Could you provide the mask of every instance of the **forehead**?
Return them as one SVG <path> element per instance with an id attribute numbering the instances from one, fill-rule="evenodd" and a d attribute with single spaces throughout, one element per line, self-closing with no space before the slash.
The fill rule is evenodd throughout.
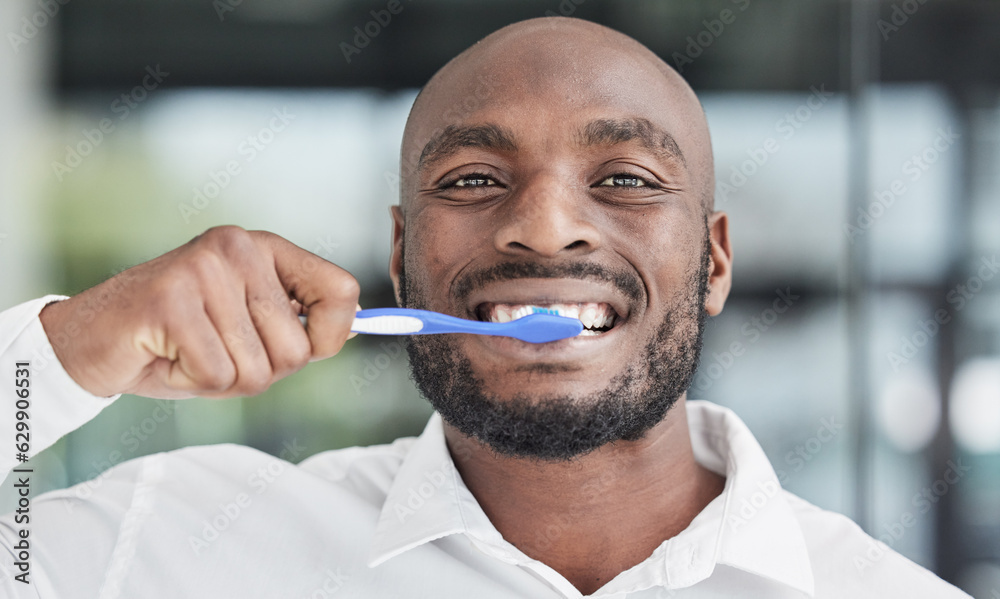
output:
<path id="1" fill-rule="evenodd" d="M 638 45 L 602 44 L 572 36 L 554 35 L 540 39 L 513 40 L 471 53 L 448 65 L 423 91 L 408 124 L 404 160 L 412 165 L 416 164 L 427 143 L 450 127 L 488 123 L 501 124 L 518 136 L 539 137 L 550 143 L 578 141 L 578 133 L 595 119 L 642 119 L 671 134 L 685 152 L 684 145 L 694 143 L 692 126 L 700 116 L 700 107 L 687 88 L 673 79 L 680 78 Z"/>

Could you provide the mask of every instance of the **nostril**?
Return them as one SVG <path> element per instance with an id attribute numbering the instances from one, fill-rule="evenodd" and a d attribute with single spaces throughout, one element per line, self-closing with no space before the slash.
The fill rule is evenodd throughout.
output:
<path id="1" fill-rule="evenodd" d="M 578 240 L 566 246 L 565 245 L 565 249 L 570 250 L 578 249 L 587 245 L 587 242 L 582 240 Z"/>

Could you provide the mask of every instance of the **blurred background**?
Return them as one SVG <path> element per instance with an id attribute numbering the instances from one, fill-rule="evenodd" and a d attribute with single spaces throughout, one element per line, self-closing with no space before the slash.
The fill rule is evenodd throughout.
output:
<path id="1" fill-rule="evenodd" d="M 0 3 L 0 260 L 2 309 L 50 292 L 71 295 L 186 242 L 212 225 L 229 224 L 272 231 L 350 270 L 362 282 L 364 307 L 391 305 L 389 207 L 398 200 L 398 148 L 405 117 L 419 87 L 453 55 L 504 24 L 541 15 L 569 15 L 604 23 L 641 40 L 688 79 L 702 99 L 713 132 L 719 208 L 730 213 L 735 259 L 735 288 L 724 313 L 710 321 L 701 369 L 689 395 L 733 408 L 756 434 L 787 488 L 819 506 L 847 514 L 886 544 L 979 598 L 1000 599 L 1000 200 L 1000 3 L 979 0 L 801 1 L 729 0 L 555 0 L 474 2 L 447 0 L 6 0 Z M 247 444 L 297 462 L 320 451 L 419 434 L 431 410 L 408 381 L 405 355 L 396 339 L 361 336 L 334 359 L 314 364 L 260 396 L 241 400 L 162 402 L 127 396 L 34 460 L 47 488 L 100 483 L 100 473 L 121 460 L 188 445 L 228 442 Z M 11 507 L 10 480 L 0 490 L 0 508 Z"/>

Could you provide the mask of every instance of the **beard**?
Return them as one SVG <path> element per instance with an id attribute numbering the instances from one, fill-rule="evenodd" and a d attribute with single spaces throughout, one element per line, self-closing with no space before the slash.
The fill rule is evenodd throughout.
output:
<path id="1" fill-rule="evenodd" d="M 606 387 L 586 394 L 533 397 L 521 393 L 505 399 L 487 392 L 468 359 L 460 349 L 456 335 L 413 335 L 405 337 L 411 377 L 421 393 L 446 422 L 463 434 L 484 443 L 500 456 L 564 462 L 613 442 L 639 440 L 665 416 L 691 384 L 699 362 L 707 313 L 704 308 L 708 290 L 710 243 L 707 225 L 699 265 L 689 271 L 681 295 L 676 297 L 644 348 L 641 358 L 611 379 Z M 507 262 L 469 275 L 456 283 L 455 289 L 468 289 L 488 282 L 528 277 L 541 278 L 569 277 L 595 279 L 614 284 L 630 298 L 643 294 L 637 274 L 614 272 L 591 263 L 556 266 Z M 406 278 L 404 266 L 400 273 L 400 303 L 403 307 L 427 309 L 427 300 L 417 283 Z M 545 365 L 538 364 L 539 371 L 546 371 Z"/>

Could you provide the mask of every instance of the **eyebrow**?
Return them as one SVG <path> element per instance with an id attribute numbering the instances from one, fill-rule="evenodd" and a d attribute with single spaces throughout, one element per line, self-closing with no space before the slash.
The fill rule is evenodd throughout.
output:
<path id="1" fill-rule="evenodd" d="M 676 159 L 686 165 L 685 157 L 672 135 L 646 119 L 635 117 L 619 119 L 600 119 L 589 122 L 580 132 L 579 141 L 584 146 L 607 146 L 636 141 L 646 148 L 663 157 Z M 516 152 L 518 148 L 514 140 L 514 135 L 507 129 L 494 124 L 463 126 L 450 125 L 425 145 L 418 160 L 418 168 L 423 168 L 452 155 L 464 148 L 478 148 L 507 152 Z"/>
<path id="2" fill-rule="evenodd" d="M 473 147 L 508 152 L 517 152 L 513 134 L 505 128 L 492 124 L 471 126 L 459 126 L 451 125 L 447 127 L 439 134 L 431 139 L 424 147 L 418 160 L 418 168 L 424 167 L 454 154 L 461 149 Z"/>
<path id="3" fill-rule="evenodd" d="M 636 141 L 646 148 L 658 154 L 663 157 L 676 159 L 686 165 L 685 157 L 671 134 L 655 125 L 647 119 L 635 117 L 619 119 L 600 119 L 592 121 L 585 126 L 580 135 L 580 142 L 585 146 L 603 145 L 607 146 Z"/>

